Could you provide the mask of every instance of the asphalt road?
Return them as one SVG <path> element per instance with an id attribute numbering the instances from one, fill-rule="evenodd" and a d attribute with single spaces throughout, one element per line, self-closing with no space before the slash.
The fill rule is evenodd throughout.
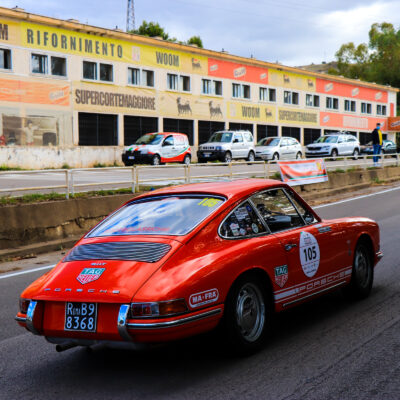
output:
<path id="1" fill-rule="evenodd" d="M 400 400 L 400 273 L 399 269 L 400 217 L 399 207 L 400 189 L 317 209 L 324 218 L 358 215 L 371 216 L 380 223 L 382 248 L 385 256 L 377 266 L 373 290 L 369 298 L 360 302 L 349 302 L 337 292 L 281 314 L 277 318 L 275 333 L 267 346 L 258 353 L 248 358 L 235 358 L 224 353 L 211 334 L 143 352 L 119 351 L 97 348 L 91 354 L 78 347 L 59 354 L 42 338 L 33 336 L 17 326 L 13 319 L 17 310 L 18 296 L 24 287 L 42 273 L 38 272 L 0 279 L 0 399 L 253 399 L 294 400 L 315 399 L 366 400 L 375 399 Z"/>
<path id="2" fill-rule="evenodd" d="M 42 188 L 66 185 L 66 178 L 65 171 L 48 170 L 33 173 L 29 171 L 16 171 L 0 172 L 0 196 L 9 195 L 16 196 L 28 193 L 45 193 L 54 192 L 65 193 L 65 188 L 46 189 Z M 70 176 L 69 186 L 74 182 L 74 192 L 93 190 L 127 188 L 132 186 L 132 170 L 116 168 L 97 168 L 89 170 L 74 170 L 72 180 Z M 279 170 L 276 163 L 265 166 L 261 163 L 251 165 L 245 162 L 238 164 L 233 164 L 231 171 L 228 165 L 217 163 L 210 163 L 206 165 L 190 164 L 190 182 L 209 181 L 213 179 L 221 180 L 221 175 L 225 175 L 225 179 L 229 179 L 228 175 L 232 172 L 234 178 L 259 177 L 271 176 Z M 138 168 L 139 184 L 147 186 L 157 186 L 169 184 L 179 184 L 185 182 L 185 172 L 183 166 L 175 165 L 168 165 L 159 167 L 145 166 Z M 349 159 L 348 160 L 326 161 L 327 168 L 331 169 L 342 168 L 346 166 L 372 166 L 372 159 L 360 160 L 356 161 Z M 396 159 L 388 158 L 384 162 L 386 166 L 395 163 Z M 22 188 L 36 188 L 33 190 L 16 191 Z"/>

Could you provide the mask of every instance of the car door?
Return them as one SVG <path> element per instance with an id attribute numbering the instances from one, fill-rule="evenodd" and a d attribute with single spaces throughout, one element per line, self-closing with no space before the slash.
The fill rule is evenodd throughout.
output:
<path id="1" fill-rule="evenodd" d="M 244 143 L 243 138 L 241 133 L 237 132 L 235 133 L 234 134 L 232 144 L 232 157 L 235 158 L 242 158 L 244 153 Z"/>
<path id="2" fill-rule="evenodd" d="M 338 136 L 337 146 L 338 150 L 338 154 L 340 155 L 344 155 L 348 154 L 348 153 L 347 149 L 348 145 L 344 136 L 343 135 L 339 135 L 341 136 Z"/>
<path id="3" fill-rule="evenodd" d="M 280 149 L 279 147 L 280 154 L 280 158 L 282 159 L 286 159 L 290 158 L 289 142 L 287 138 L 282 138 L 280 142 Z"/>
<path id="4" fill-rule="evenodd" d="M 283 308 L 291 306 L 312 296 L 323 292 L 330 288 L 344 284 L 351 273 L 351 265 L 349 266 L 346 258 L 347 252 L 346 243 L 343 239 L 343 234 L 334 223 L 324 222 L 319 222 L 316 217 L 291 191 L 280 188 L 276 188 L 254 195 L 251 199 L 273 235 L 278 238 L 286 255 L 287 273 L 290 278 L 290 284 L 286 284 L 274 294 L 277 304 Z"/>
<path id="5" fill-rule="evenodd" d="M 174 135 L 174 144 L 173 149 L 172 147 L 173 153 L 174 161 L 182 161 L 183 157 L 183 153 L 185 149 L 185 144 L 184 137 L 181 135 Z"/>
<path id="6" fill-rule="evenodd" d="M 292 138 L 288 138 L 288 158 L 291 159 L 295 159 L 296 157 L 297 151 L 296 153 L 297 147 L 297 140 Z"/>
<path id="7" fill-rule="evenodd" d="M 172 159 L 175 149 L 175 144 L 173 135 L 168 135 L 164 140 L 161 147 L 161 157 L 166 160 L 164 161 L 167 162 L 171 157 Z"/>

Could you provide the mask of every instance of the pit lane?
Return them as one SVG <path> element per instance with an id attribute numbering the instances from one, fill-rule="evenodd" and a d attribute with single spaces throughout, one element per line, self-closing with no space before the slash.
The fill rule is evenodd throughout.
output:
<path id="1" fill-rule="evenodd" d="M 274 336 L 264 349 L 252 357 L 240 359 L 226 355 L 215 342 L 211 334 L 143 352 L 115 351 L 98 348 L 89 354 L 83 349 L 73 349 L 60 354 L 55 352 L 54 346 L 18 327 L 13 319 L 17 309 L 19 292 L 44 271 L 37 271 L 0 280 L 0 299 L 2 306 L 0 312 L 0 399 L 55 399 L 113 399 L 262 399 L 400 399 L 400 360 L 398 355 L 400 347 L 400 280 L 398 248 L 400 241 L 400 214 L 398 210 L 400 191 L 391 191 L 319 208 L 317 212 L 325 219 L 359 214 L 377 220 L 381 228 L 381 241 L 384 258 L 377 266 L 373 291 L 369 299 L 352 304 L 336 292 L 278 316 Z M 24 260 L 26 266 L 30 260 Z"/>

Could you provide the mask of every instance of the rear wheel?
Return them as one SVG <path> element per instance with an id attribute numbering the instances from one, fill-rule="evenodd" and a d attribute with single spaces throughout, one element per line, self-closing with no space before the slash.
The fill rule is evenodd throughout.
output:
<path id="1" fill-rule="evenodd" d="M 232 156 L 230 152 L 228 151 L 227 151 L 224 156 L 223 162 L 224 161 L 226 163 L 231 163 L 232 161 Z"/>
<path id="2" fill-rule="evenodd" d="M 331 153 L 331 157 L 333 160 L 337 160 L 336 159 L 338 156 L 338 151 L 335 149 L 333 149 Z"/>
<path id="3" fill-rule="evenodd" d="M 247 161 L 252 162 L 256 161 L 255 160 L 255 155 L 253 151 L 250 151 L 248 155 Z"/>
<path id="4" fill-rule="evenodd" d="M 299 151 L 296 155 L 296 159 L 301 159 L 302 157 L 302 153 L 300 152 Z"/>
<path id="5" fill-rule="evenodd" d="M 151 161 L 151 164 L 154 165 L 159 165 L 161 164 L 161 160 L 160 156 L 156 154 L 157 155 L 154 155 Z"/>
<path id="6" fill-rule="evenodd" d="M 350 283 L 344 290 L 345 294 L 354 299 L 361 299 L 365 298 L 370 294 L 372 287 L 374 275 L 373 262 L 369 247 L 365 241 L 360 241 L 357 245 L 355 250 L 352 271 L 352 275 Z"/>
<path id="7" fill-rule="evenodd" d="M 359 150 L 358 149 L 354 149 L 353 154 L 353 158 L 354 160 L 358 160 L 359 152 Z"/>
<path id="8" fill-rule="evenodd" d="M 198 163 L 205 163 L 208 161 L 204 158 L 198 158 Z"/>
<path id="9" fill-rule="evenodd" d="M 279 154 L 278 153 L 274 153 L 272 159 L 274 161 L 279 160 Z"/>
<path id="10" fill-rule="evenodd" d="M 191 163 L 191 156 L 187 154 L 187 156 L 186 154 L 183 160 L 183 164 L 188 165 Z"/>
<path id="11" fill-rule="evenodd" d="M 256 276 L 247 274 L 237 280 L 231 289 L 225 305 L 225 312 L 223 324 L 225 336 L 228 340 L 229 345 L 237 352 L 241 354 L 248 354 L 253 352 L 262 346 L 272 326 L 272 304 L 268 296 L 265 288 Z"/>

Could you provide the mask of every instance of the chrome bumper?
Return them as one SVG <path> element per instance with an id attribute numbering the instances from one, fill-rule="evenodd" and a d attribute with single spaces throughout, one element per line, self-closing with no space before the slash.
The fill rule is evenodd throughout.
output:
<path id="1" fill-rule="evenodd" d="M 383 252 L 379 251 L 377 253 L 376 251 L 376 256 L 378 260 L 378 261 L 382 259 L 383 257 Z"/>

